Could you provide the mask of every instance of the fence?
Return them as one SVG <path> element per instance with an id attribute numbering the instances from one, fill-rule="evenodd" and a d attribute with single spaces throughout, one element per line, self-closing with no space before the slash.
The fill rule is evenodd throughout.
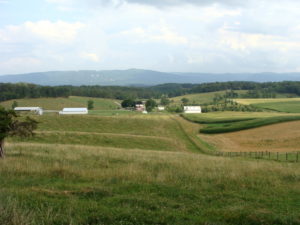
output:
<path id="1" fill-rule="evenodd" d="M 215 152 L 216 157 L 217 156 L 230 157 L 245 157 L 259 159 L 263 159 L 279 161 L 294 162 L 299 162 L 300 153 L 299 151 L 291 152 L 276 152 L 262 151 L 260 152 Z"/>

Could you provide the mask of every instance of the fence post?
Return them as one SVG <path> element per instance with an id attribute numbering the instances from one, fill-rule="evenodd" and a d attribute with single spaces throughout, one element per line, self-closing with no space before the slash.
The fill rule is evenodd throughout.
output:
<path id="1" fill-rule="evenodd" d="M 286 152 L 286 161 L 288 161 L 288 152 Z"/>
<path id="2" fill-rule="evenodd" d="M 269 156 L 269 159 L 271 159 L 271 152 L 268 152 Z"/>
<path id="3" fill-rule="evenodd" d="M 298 158 L 299 152 L 297 150 L 296 161 L 297 162 L 298 162 Z"/>
<path id="4" fill-rule="evenodd" d="M 277 161 L 279 161 L 279 153 L 277 151 Z"/>

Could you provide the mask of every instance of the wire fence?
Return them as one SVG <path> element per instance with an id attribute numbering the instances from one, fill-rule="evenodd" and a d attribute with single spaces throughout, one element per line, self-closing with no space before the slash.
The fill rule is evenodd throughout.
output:
<path id="1" fill-rule="evenodd" d="M 294 162 L 298 162 L 300 161 L 299 156 L 300 158 L 300 153 L 299 151 L 291 152 L 276 152 L 264 151 L 260 151 L 258 152 L 215 152 L 216 157 L 217 156 L 228 157 L 243 157 L 259 159 L 273 160 L 277 161 Z"/>

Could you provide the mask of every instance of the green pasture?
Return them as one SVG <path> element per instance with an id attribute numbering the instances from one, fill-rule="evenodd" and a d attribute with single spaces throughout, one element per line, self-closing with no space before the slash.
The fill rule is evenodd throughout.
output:
<path id="1" fill-rule="evenodd" d="M 193 104 L 207 104 L 212 103 L 214 98 L 216 94 L 222 95 L 222 96 L 227 92 L 225 91 L 220 91 L 216 92 L 211 92 L 194 94 L 190 94 L 176 97 L 170 99 L 174 101 L 174 103 L 181 103 L 181 99 L 184 98 L 190 99 L 188 103 Z M 245 91 L 240 90 L 234 92 L 241 94 L 247 92 Z"/>
<path id="2" fill-rule="evenodd" d="M 83 97 L 69 96 L 71 97 L 63 98 L 43 98 L 23 99 L 11 100 L 3 102 L 0 103 L 0 105 L 4 106 L 6 108 L 11 108 L 13 101 L 17 101 L 19 107 L 29 107 L 33 106 L 42 107 L 43 109 L 54 110 L 61 110 L 66 107 L 87 107 L 87 103 L 89 99 L 94 101 L 94 110 L 114 110 L 120 108 L 120 102 L 119 100 L 111 99 L 95 98 Z"/>

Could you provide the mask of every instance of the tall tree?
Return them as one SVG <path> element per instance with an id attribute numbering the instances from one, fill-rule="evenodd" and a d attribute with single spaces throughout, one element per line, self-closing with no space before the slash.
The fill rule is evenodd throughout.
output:
<path id="1" fill-rule="evenodd" d="M 29 137 L 34 135 L 33 131 L 34 131 L 37 127 L 38 122 L 33 119 L 29 117 L 26 117 L 23 121 L 17 120 L 17 114 L 12 110 L 7 110 L 1 107 L 0 110 L 0 158 L 3 158 L 5 154 L 4 149 L 4 141 L 6 137 L 11 136 Z"/>
<path id="2" fill-rule="evenodd" d="M 87 106 L 88 110 L 90 110 L 94 109 L 94 101 L 92 100 L 88 100 L 87 104 L 88 108 Z"/>

